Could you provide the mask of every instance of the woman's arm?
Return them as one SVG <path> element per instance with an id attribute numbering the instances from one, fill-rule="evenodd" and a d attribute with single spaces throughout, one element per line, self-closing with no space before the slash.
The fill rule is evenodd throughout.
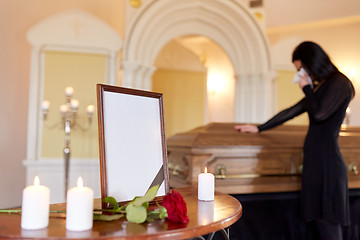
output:
<path id="1" fill-rule="evenodd" d="M 326 80 L 326 82 L 314 93 L 312 89 L 308 86 L 303 87 L 303 91 L 306 96 L 304 103 L 304 105 L 310 116 L 314 118 L 314 120 L 319 121 L 325 120 L 331 116 L 345 101 L 350 99 L 352 94 L 351 89 L 351 83 L 345 76 L 339 73 L 334 76 Z"/>
<path id="2" fill-rule="evenodd" d="M 304 103 L 304 99 L 303 99 L 293 106 L 280 112 L 263 124 L 259 126 L 245 124 L 247 125 L 238 125 L 234 126 L 234 129 L 241 132 L 257 133 L 277 126 L 305 112 Z"/>

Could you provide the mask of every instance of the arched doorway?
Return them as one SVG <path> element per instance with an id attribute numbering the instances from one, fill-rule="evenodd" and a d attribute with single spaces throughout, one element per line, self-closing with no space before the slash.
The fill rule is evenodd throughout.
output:
<path id="1" fill-rule="evenodd" d="M 156 56 L 164 45 L 172 39 L 186 35 L 200 35 L 208 37 L 218 44 L 227 54 L 233 66 L 235 78 L 235 101 L 234 105 L 235 121 L 242 122 L 260 122 L 265 120 L 273 111 L 274 102 L 273 98 L 274 72 L 272 67 L 268 42 L 264 32 L 249 11 L 242 4 L 232 1 L 214 0 L 210 1 L 190 0 L 182 1 L 148 1 L 139 11 L 129 25 L 126 40 L 124 44 L 122 65 L 123 69 L 122 86 L 151 90 L 151 77 L 155 70 L 154 63 Z"/>
<path id="2" fill-rule="evenodd" d="M 166 132 L 168 136 L 193 129 L 202 125 L 213 122 L 234 122 L 234 72 L 230 61 L 227 55 L 217 44 L 207 37 L 201 36 L 194 35 L 179 37 L 172 40 L 161 49 L 155 60 L 154 65 L 156 69 L 152 76 L 152 90 L 156 92 L 162 92 L 164 95 L 164 105 Z"/>

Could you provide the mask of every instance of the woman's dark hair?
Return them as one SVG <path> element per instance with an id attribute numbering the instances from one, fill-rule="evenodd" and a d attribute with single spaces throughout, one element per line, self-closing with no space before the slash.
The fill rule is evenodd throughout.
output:
<path id="1" fill-rule="evenodd" d="M 300 60 L 305 71 L 316 80 L 320 80 L 325 79 L 335 73 L 340 72 L 337 68 L 331 61 L 329 57 L 323 49 L 317 44 L 313 42 L 309 41 L 305 41 L 298 45 L 293 52 L 292 59 L 292 63 L 296 60 Z M 352 98 L 355 94 L 355 90 L 353 86 L 350 81 L 352 93 Z"/>
<path id="2" fill-rule="evenodd" d="M 328 77 L 335 72 L 338 72 L 338 70 L 334 64 L 331 61 L 329 57 L 323 49 L 317 44 L 313 42 L 309 41 L 305 41 L 298 45 L 293 52 L 292 58 L 292 62 L 299 59 L 302 63 L 302 67 L 306 70 L 305 71 L 311 75 L 316 79 L 320 79 Z"/>

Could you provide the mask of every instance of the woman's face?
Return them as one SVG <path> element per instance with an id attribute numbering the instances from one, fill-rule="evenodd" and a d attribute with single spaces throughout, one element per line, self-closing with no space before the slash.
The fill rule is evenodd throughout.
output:
<path id="1" fill-rule="evenodd" d="M 296 60 L 294 61 L 293 62 L 293 63 L 295 67 L 297 70 L 298 71 L 301 69 L 302 65 L 301 60 Z"/>
<path id="2" fill-rule="evenodd" d="M 293 61 L 293 63 L 297 71 L 298 71 L 302 68 L 302 64 L 301 60 L 297 60 Z M 314 76 L 310 73 L 306 72 L 308 73 L 310 78 L 313 80 L 314 80 Z"/>

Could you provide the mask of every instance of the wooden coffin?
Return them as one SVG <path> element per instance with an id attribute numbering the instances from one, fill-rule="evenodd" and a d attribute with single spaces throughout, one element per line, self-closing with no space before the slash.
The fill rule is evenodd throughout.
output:
<path id="1" fill-rule="evenodd" d="M 258 134 L 240 133 L 233 129 L 235 123 L 212 123 L 192 130 L 172 136 L 167 139 L 170 182 L 171 187 L 197 186 L 197 177 L 200 172 L 204 172 L 206 166 L 208 171 L 214 174 L 216 179 L 216 190 L 230 194 L 296 191 L 301 189 L 302 153 L 303 144 L 307 130 L 307 126 L 296 126 L 284 125 Z M 341 130 L 339 141 L 341 151 L 348 168 L 349 188 L 360 188 L 360 174 L 358 174 L 358 165 L 360 168 L 360 127 L 349 127 Z"/>

